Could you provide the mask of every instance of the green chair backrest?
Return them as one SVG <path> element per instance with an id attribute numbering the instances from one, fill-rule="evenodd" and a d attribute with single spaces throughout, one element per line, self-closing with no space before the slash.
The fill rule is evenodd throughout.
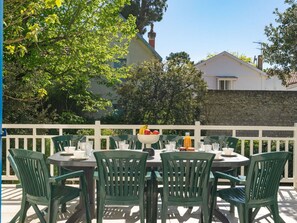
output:
<path id="1" fill-rule="evenodd" d="M 18 179 L 19 181 L 20 179 L 20 177 L 18 169 L 14 160 L 11 154 L 8 154 L 8 157 L 7 157 L 13 170 L 15 174 Z"/>
<path id="2" fill-rule="evenodd" d="M 282 151 L 280 152 L 272 152 L 259 154 L 251 156 L 251 158 L 248 173 L 246 179 L 246 189 L 245 198 L 248 203 L 252 204 L 256 204 L 262 201 L 271 201 L 272 199 L 276 199 L 280 181 L 284 170 L 284 167 L 290 155 L 289 152 Z"/>
<path id="3" fill-rule="evenodd" d="M 239 139 L 234 137 L 221 135 L 215 135 L 211 136 L 208 136 L 204 137 L 204 144 L 220 143 L 220 148 L 222 148 L 227 146 L 231 148 L 234 148 L 234 151 L 237 147 L 237 146 Z"/>
<path id="4" fill-rule="evenodd" d="M 60 135 L 62 136 L 58 136 L 52 137 L 52 142 L 53 140 L 55 152 L 57 152 L 64 151 L 64 147 L 67 146 L 75 146 L 77 149 L 78 142 L 81 141 L 85 140 L 85 136 L 79 135 Z"/>
<path id="5" fill-rule="evenodd" d="M 98 151 L 94 152 L 98 168 L 99 184 L 99 189 L 98 193 L 106 198 L 106 203 L 111 202 L 118 203 L 132 201 L 134 202 L 138 200 L 141 195 L 143 197 L 145 181 L 146 167 L 146 162 L 148 154 L 140 151 L 122 150 L 111 150 L 107 151 Z"/>
<path id="6" fill-rule="evenodd" d="M 129 149 L 134 149 L 134 146 L 135 136 L 131 135 L 119 135 L 115 136 L 111 136 L 109 137 L 110 143 L 110 149 L 115 149 L 119 148 L 119 142 L 122 141 L 126 140 L 129 145 Z"/>
<path id="7" fill-rule="evenodd" d="M 41 153 L 22 149 L 10 149 L 9 151 L 13 158 L 18 168 L 20 178 L 22 185 L 23 190 L 28 198 L 28 200 L 32 200 L 37 201 L 37 200 L 41 203 L 47 204 L 48 200 L 50 196 L 50 185 L 48 180 L 50 176 L 48 168 L 45 159 L 45 155 Z"/>
<path id="8" fill-rule="evenodd" d="M 165 145 L 169 143 L 171 141 L 177 142 L 176 143 L 176 148 L 178 148 L 182 146 L 183 146 L 183 136 L 175 135 L 161 135 L 160 137 L 161 147 L 164 148 L 165 148 Z"/>
<path id="9" fill-rule="evenodd" d="M 193 200 L 199 200 L 201 201 L 203 196 L 208 196 L 209 179 L 210 175 L 211 167 L 215 155 L 211 153 L 205 153 L 199 152 L 195 153 L 189 152 L 165 152 L 161 154 L 162 163 L 163 183 L 163 193 L 164 199 L 173 202 L 193 202 Z M 202 199 L 207 199 L 205 197 Z"/>

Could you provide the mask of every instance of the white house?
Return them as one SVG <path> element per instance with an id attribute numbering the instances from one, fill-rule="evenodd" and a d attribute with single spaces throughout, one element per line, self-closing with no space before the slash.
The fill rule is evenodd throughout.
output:
<path id="1" fill-rule="evenodd" d="M 282 91 L 291 90 L 297 90 L 297 88 L 291 88 L 284 86 L 279 78 L 275 77 L 270 77 L 263 71 L 252 65 L 241 60 L 235 56 L 225 51 L 204 61 L 200 61 L 195 65 L 197 69 L 201 70 L 203 73 L 203 77 L 207 84 L 209 89 L 214 90 L 278 90 Z"/>

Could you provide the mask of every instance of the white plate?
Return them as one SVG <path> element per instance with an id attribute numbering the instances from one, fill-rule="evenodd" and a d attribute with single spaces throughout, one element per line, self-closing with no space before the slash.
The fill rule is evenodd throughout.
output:
<path id="1" fill-rule="evenodd" d="M 61 150 L 60 155 L 65 156 L 73 156 L 73 152 L 70 152 L 62 151 Z"/>
<path id="2" fill-rule="evenodd" d="M 231 153 L 233 154 L 228 155 L 224 153 L 222 153 L 221 156 L 228 157 L 236 157 L 238 155 L 235 153 Z"/>
<path id="3" fill-rule="evenodd" d="M 86 160 L 90 157 L 77 157 L 71 156 L 70 159 L 73 160 Z"/>

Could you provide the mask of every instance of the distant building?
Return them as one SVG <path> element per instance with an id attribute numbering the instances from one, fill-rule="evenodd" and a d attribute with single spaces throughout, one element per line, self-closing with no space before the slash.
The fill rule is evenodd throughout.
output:
<path id="1" fill-rule="evenodd" d="M 282 81 L 277 77 L 271 77 L 266 73 L 260 69 L 253 65 L 245 62 L 241 60 L 235 56 L 225 51 L 222 52 L 206 60 L 198 62 L 195 67 L 203 72 L 202 76 L 207 85 L 209 90 L 261 90 L 278 91 L 297 90 L 297 74 L 296 77 L 295 86 L 291 85 L 288 87 L 282 85 Z"/>
<path id="2" fill-rule="evenodd" d="M 139 64 L 145 61 L 148 61 L 153 59 L 161 61 L 162 57 L 159 55 L 155 49 L 155 40 L 156 34 L 153 29 L 153 24 L 149 33 L 148 32 L 149 42 L 148 42 L 139 34 L 136 35 L 129 44 L 127 57 L 119 59 L 118 58 L 119 62 L 113 64 L 113 68 L 118 68 L 122 66 L 127 66 L 135 64 Z M 98 94 L 102 97 L 108 99 L 112 101 L 114 106 L 116 106 L 118 97 L 113 88 L 103 85 L 99 85 L 95 80 L 91 82 L 91 89 L 93 93 Z M 105 115 L 107 113 L 103 111 L 96 114 L 96 115 L 92 114 L 92 118 L 99 118 Z"/>

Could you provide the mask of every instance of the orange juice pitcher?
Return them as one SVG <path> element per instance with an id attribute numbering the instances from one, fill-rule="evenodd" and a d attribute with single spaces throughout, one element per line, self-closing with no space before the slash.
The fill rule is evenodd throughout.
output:
<path id="1" fill-rule="evenodd" d="M 190 134 L 189 132 L 186 132 L 184 139 L 183 146 L 187 149 L 192 146 L 192 144 Z"/>

